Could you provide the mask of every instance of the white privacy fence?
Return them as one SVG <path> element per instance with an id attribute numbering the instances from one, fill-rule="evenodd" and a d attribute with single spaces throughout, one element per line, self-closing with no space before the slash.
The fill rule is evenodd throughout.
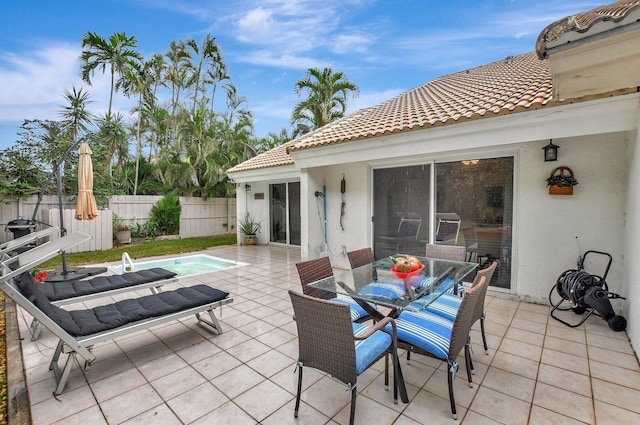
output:
<path id="1" fill-rule="evenodd" d="M 68 252 L 79 252 L 111 249 L 113 245 L 113 236 L 112 217 L 114 213 L 131 226 L 137 223 L 143 226 L 151 216 L 151 209 L 163 196 L 140 196 L 118 195 L 109 198 L 108 209 L 98 210 L 98 216 L 95 220 L 81 221 L 75 219 L 75 203 L 63 203 L 63 221 L 68 233 L 79 231 L 94 236 L 91 240 Z M 236 220 L 236 198 L 213 198 L 205 199 L 193 197 L 180 197 L 181 213 L 179 237 L 183 238 L 188 237 L 209 236 L 235 232 Z M 31 219 L 37 202 L 37 196 L 26 199 L 3 199 L 0 203 L 0 243 L 13 239 L 13 234 L 6 229 L 7 222 L 19 218 Z M 47 225 L 59 225 L 58 196 L 43 196 L 35 219 L 45 224 L 38 224 L 36 231 Z"/>

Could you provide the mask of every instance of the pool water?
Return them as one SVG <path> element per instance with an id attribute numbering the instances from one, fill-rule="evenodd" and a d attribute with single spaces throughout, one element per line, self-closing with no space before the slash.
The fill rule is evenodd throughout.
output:
<path id="1" fill-rule="evenodd" d="M 198 254 L 188 256 L 146 261 L 133 261 L 135 271 L 150 269 L 156 267 L 160 267 L 178 274 L 177 277 L 181 277 L 206 273 L 247 265 L 245 263 L 237 262 L 203 254 Z M 109 267 L 110 270 L 120 275 L 123 271 L 123 265 Z"/>

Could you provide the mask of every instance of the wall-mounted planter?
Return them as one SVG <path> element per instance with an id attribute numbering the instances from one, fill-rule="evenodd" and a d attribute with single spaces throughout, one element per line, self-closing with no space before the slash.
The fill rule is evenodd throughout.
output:
<path id="1" fill-rule="evenodd" d="M 549 187 L 549 194 L 554 195 L 573 195 L 573 187 L 562 187 L 555 185 Z"/>
<path id="2" fill-rule="evenodd" d="M 550 175 L 547 179 L 547 184 L 549 187 L 549 194 L 554 195 L 573 195 L 573 186 L 578 183 L 571 168 L 564 166 L 560 166 L 552 170 Z"/>

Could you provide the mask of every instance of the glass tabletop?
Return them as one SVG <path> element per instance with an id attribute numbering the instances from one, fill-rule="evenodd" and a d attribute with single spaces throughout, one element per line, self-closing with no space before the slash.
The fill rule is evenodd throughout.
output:
<path id="1" fill-rule="evenodd" d="M 350 296 L 357 301 L 380 305 L 400 310 L 411 310 L 418 311 L 422 310 L 441 295 L 457 285 L 479 265 L 477 263 L 461 262 L 414 256 L 422 262 L 423 268 L 408 275 L 404 274 L 397 275 L 391 269 L 395 266 L 390 256 L 366 265 L 346 271 L 338 272 L 332 277 L 313 282 L 309 286 L 338 294 Z M 406 254 L 397 254 L 392 257 L 406 257 Z"/>

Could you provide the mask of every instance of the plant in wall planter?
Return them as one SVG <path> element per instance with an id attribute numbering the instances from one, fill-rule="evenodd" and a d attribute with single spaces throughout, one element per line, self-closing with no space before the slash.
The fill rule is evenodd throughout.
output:
<path id="1" fill-rule="evenodd" d="M 249 213 L 246 213 L 245 216 L 238 221 L 238 228 L 244 235 L 244 240 L 243 244 L 248 245 L 258 245 L 258 240 L 257 233 L 261 230 L 261 226 L 260 222 L 256 221 Z"/>
<path id="2" fill-rule="evenodd" d="M 574 175 L 573 171 L 568 167 L 564 166 L 560 166 L 555 168 L 547 179 L 547 185 L 549 188 L 549 194 L 558 195 L 573 195 L 573 186 L 578 185 L 578 182 Z"/>

